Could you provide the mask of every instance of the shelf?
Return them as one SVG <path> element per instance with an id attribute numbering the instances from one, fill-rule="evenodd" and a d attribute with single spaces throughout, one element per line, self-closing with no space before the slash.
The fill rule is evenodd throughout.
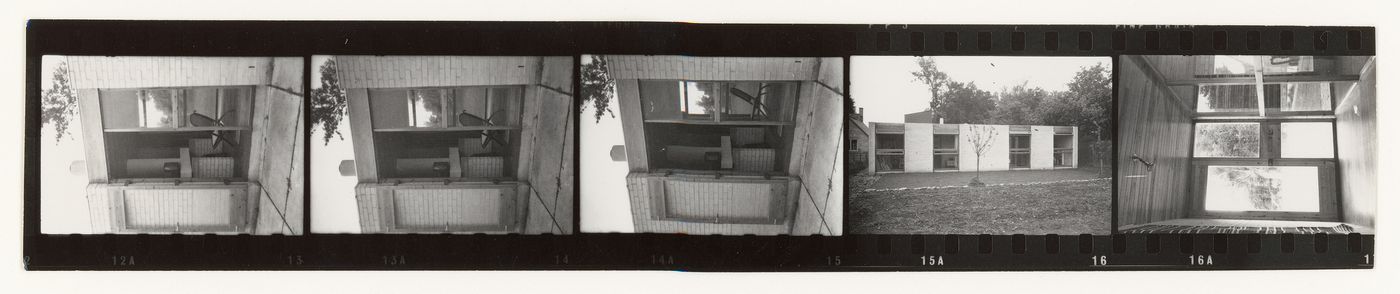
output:
<path id="1" fill-rule="evenodd" d="M 458 126 L 456 127 L 417 127 L 395 128 L 377 128 L 373 130 L 376 132 L 435 132 L 458 131 L 481 131 L 504 130 L 517 130 L 521 128 L 514 126 Z"/>
<path id="2" fill-rule="evenodd" d="M 792 122 L 770 121 L 721 121 L 699 120 L 660 119 L 645 119 L 644 123 L 663 123 L 678 124 L 701 125 L 732 126 L 790 126 L 794 124 Z"/>
<path id="3" fill-rule="evenodd" d="M 189 132 L 212 131 L 246 131 L 251 129 L 248 127 L 180 127 L 176 128 L 121 128 L 105 129 L 104 132 L 115 133 L 127 133 L 150 132 Z"/>

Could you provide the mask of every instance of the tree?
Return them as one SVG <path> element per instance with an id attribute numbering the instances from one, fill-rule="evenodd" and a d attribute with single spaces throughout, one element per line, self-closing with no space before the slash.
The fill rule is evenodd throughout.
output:
<path id="1" fill-rule="evenodd" d="M 945 98 L 942 94 L 950 81 L 946 73 L 939 70 L 934 57 L 918 57 L 914 60 L 920 69 L 911 73 L 916 80 L 926 85 L 930 93 L 930 98 L 929 109 L 934 117 L 941 117 L 940 109 L 941 109 Z"/>
<path id="2" fill-rule="evenodd" d="M 1269 210 L 1278 210 L 1282 199 L 1278 193 L 1283 182 L 1278 177 L 1279 169 L 1275 167 L 1249 167 L 1235 166 L 1233 167 L 1218 167 L 1212 168 L 1212 174 L 1225 177 L 1230 185 L 1248 190 L 1248 197 L 1254 209 Z"/>
<path id="3" fill-rule="evenodd" d="M 77 96 L 68 79 L 69 69 L 66 62 L 59 62 L 53 72 L 52 82 L 49 88 L 42 91 L 41 104 L 41 123 L 45 125 L 52 124 L 55 128 L 56 134 L 55 143 L 62 140 L 68 133 L 70 122 L 77 112 Z"/>
<path id="4" fill-rule="evenodd" d="M 981 160 L 991 148 L 999 134 L 993 126 L 985 125 L 970 125 L 971 132 L 970 136 L 965 136 L 971 145 L 976 156 L 976 174 L 969 185 L 972 186 L 985 186 L 980 180 L 980 164 Z"/>
<path id="5" fill-rule="evenodd" d="M 347 102 L 346 94 L 338 83 L 336 63 L 334 59 L 327 59 L 319 68 L 321 74 L 320 87 L 311 91 L 311 107 L 308 115 L 314 126 L 320 126 L 324 132 L 324 144 L 328 144 L 333 137 L 343 139 L 339 130 L 339 125 L 345 113 Z"/>
<path id="6" fill-rule="evenodd" d="M 936 113 L 941 113 L 939 117 L 944 118 L 946 123 L 987 123 L 996 107 L 996 102 L 993 93 L 978 88 L 975 83 L 965 83 L 950 81 L 947 85 L 942 104 Z"/>
<path id="7" fill-rule="evenodd" d="M 1042 103 L 1051 94 L 1043 89 L 1028 87 L 1026 82 L 1012 88 L 1001 92 L 1001 97 L 997 100 L 993 117 L 996 123 L 1012 125 L 1029 125 L 1040 124 L 1043 118 L 1041 117 Z"/>
<path id="8" fill-rule="evenodd" d="M 582 102 L 579 106 L 579 112 L 582 113 L 587 105 L 591 102 L 595 110 L 594 116 L 596 124 L 605 113 L 610 117 L 616 117 L 609 107 L 610 103 L 615 97 L 615 82 L 608 73 L 608 69 L 606 59 L 601 56 L 595 55 L 590 55 L 590 58 L 581 64 L 580 73 L 580 78 Z"/>

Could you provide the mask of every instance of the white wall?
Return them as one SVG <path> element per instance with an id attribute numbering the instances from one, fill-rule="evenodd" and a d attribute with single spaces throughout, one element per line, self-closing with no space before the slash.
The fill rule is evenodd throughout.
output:
<path id="1" fill-rule="evenodd" d="M 959 166 L 961 171 L 977 171 L 979 161 L 972 141 L 975 136 L 974 125 L 978 129 L 989 127 L 995 132 L 991 146 L 984 154 L 980 161 L 981 171 L 988 171 L 1009 170 L 1009 128 L 1005 125 L 976 125 L 964 124 L 959 126 Z"/>
<path id="2" fill-rule="evenodd" d="M 933 172 L 933 162 L 932 145 L 933 143 L 932 124 L 925 124 L 911 123 L 905 125 L 904 141 L 905 145 L 905 172 Z"/>
<path id="3" fill-rule="evenodd" d="M 1053 149 L 1054 137 L 1054 127 L 1048 126 L 1031 126 L 1031 144 L 1030 169 L 1052 169 L 1054 161 L 1054 153 Z"/>

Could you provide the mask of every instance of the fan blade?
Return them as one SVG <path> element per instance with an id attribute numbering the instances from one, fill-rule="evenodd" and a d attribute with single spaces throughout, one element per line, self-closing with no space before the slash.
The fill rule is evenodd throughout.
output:
<path id="1" fill-rule="evenodd" d="M 486 119 L 486 124 L 489 125 L 494 125 L 494 120 L 500 113 L 504 112 L 503 108 L 502 110 L 498 110 L 489 114 Z"/>
<path id="2" fill-rule="evenodd" d="M 467 112 L 464 111 L 458 114 L 458 121 L 460 125 L 465 126 L 470 126 L 489 125 L 489 121 L 487 120 Z"/>
<path id="3" fill-rule="evenodd" d="M 189 120 L 191 125 L 198 127 L 206 127 L 215 126 L 219 125 L 217 120 L 196 112 L 189 114 Z"/>

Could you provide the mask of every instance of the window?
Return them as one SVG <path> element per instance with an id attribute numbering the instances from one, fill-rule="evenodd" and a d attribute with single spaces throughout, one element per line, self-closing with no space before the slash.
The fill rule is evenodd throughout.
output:
<path id="1" fill-rule="evenodd" d="M 125 89 L 99 89 L 98 93 L 108 171 L 113 181 L 207 181 L 237 180 L 243 178 L 247 167 L 249 148 L 244 142 L 251 140 L 252 87 L 242 86 L 204 87 Z"/>
<path id="2" fill-rule="evenodd" d="M 1315 71 L 1316 58 L 1309 56 L 1231 56 L 1220 55 L 1216 56 L 1202 56 L 1201 63 L 1210 66 L 1198 68 L 1198 75 L 1229 76 L 1240 76 L 1251 75 L 1261 72 L 1266 75 L 1310 73 Z"/>
<path id="3" fill-rule="evenodd" d="M 958 135 L 954 134 L 935 134 L 933 143 L 934 147 L 934 170 L 954 170 L 958 169 Z"/>
<path id="4" fill-rule="evenodd" d="M 785 166 L 791 148 L 794 116 L 797 104 L 798 82 L 647 80 L 638 83 L 647 153 L 648 168 L 652 170 L 681 171 L 695 171 L 769 175 L 782 172 L 780 168 Z"/>
<path id="5" fill-rule="evenodd" d="M 1271 82 L 1269 76 L 1315 74 L 1326 59 L 1291 56 L 1216 56 L 1209 58 L 1213 66 L 1209 75 L 1198 88 L 1192 155 L 1195 202 L 1193 213 L 1196 217 L 1258 218 L 1289 220 L 1335 221 L 1337 217 L 1335 189 L 1336 165 L 1332 116 L 1335 91 L 1347 85 L 1334 82 Z M 1253 76 L 1257 74 L 1263 77 L 1243 79 L 1229 77 L 1233 75 Z M 1211 78 L 1228 81 L 1216 83 Z"/>
<path id="6" fill-rule="evenodd" d="M 1333 84 L 1326 82 L 1291 82 L 1289 83 L 1265 83 L 1262 88 L 1264 95 L 1262 110 L 1268 112 L 1326 111 L 1332 108 Z M 1197 100 L 1197 111 L 1205 113 L 1245 113 L 1258 112 L 1260 108 L 1258 94 L 1260 89 L 1254 84 L 1231 84 L 1227 85 L 1199 85 Z"/>
<path id="7" fill-rule="evenodd" d="M 1009 142 L 1010 154 L 1010 168 L 1030 168 L 1030 157 L 1031 135 L 1027 134 L 1011 134 Z"/>
<path id="8" fill-rule="evenodd" d="M 904 147 L 904 134 L 878 133 L 875 135 L 877 147 L 876 148 L 876 171 L 904 171 Z"/>
<path id="9" fill-rule="evenodd" d="M 1210 166 L 1207 173 L 1205 210 L 1237 212 L 1250 211 L 1273 211 L 1318 212 L 1320 208 L 1319 201 L 1320 194 L 1318 178 L 1318 167 L 1310 166 Z"/>
<path id="10" fill-rule="evenodd" d="M 1286 122 L 1281 124 L 1281 158 L 1331 158 L 1335 157 L 1334 149 L 1333 124 L 1329 122 Z"/>
<path id="11" fill-rule="evenodd" d="M 420 90 L 409 90 L 408 100 L 409 106 L 409 126 L 414 127 L 442 127 L 444 114 L 447 105 L 444 101 L 448 93 L 448 89 L 424 89 Z"/>
<path id="12" fill-rule="evenodd" d="M 1074 167 L 1074 151 L 1075 143 L 1073 134 L 1060 133 L 1061 131 L 1057 130 L 1057 133 L 1054 137 L 1054 152 L 1053 165 L 1056 167 Z"/>
<path id="13" fill-rule="evenodd" d="M 440 181 L 446 179 L 476 181 L 509 179 L 514 177 L 521 143 L 521 119 L 524 107 L 522 86 L 505 85 L 439 88 L 391 89 L 369 89 L 371 123 L 374 131 L 374 144 L 378 169 L 382 179 L 395 182 L 409 180 Z"/>
<path id="14" fill-rule="evenodd" d="M 1246 158 L 1256 158 L 1260 156 L 1260 126 L 1256 123 L 1197 123 L 1196 130 L 1195 147 L 1194 151 L 1195 157 Z"/>
<path id="15" fill-rule="evenodd" d="M 677 120 L 722 122 L 727 121 L 780 122 L 790 120 L 788 116 L 795 108 L 798 83 L 792 82 L 730 81 L 682 81 L 655 80 L 639 82 L 644 105 L 644 115 L 649 122 L 661 122 Z"/>

